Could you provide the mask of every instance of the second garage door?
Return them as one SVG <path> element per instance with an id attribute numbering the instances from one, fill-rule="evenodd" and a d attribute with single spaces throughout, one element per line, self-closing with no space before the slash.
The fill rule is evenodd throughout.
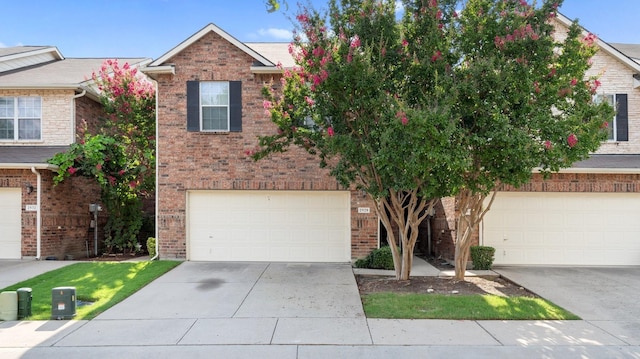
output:
<path id="1" fill-rule="evenodd" d="M 0 190 L 0 259 L 21 259 L 21 188 L 5 188 Z"/>
<path id="2" fill-rule="evenodd" d="M 350 192 L 346 191 L 188 191 L 188 224 L 187 257 L 191 260 L 232 261 L 279 261 L 302 262 L 346 262 L 350 260 Z"/>
<path id="3" fill-rule="evenodd" d="M 632 193 L 545 193 L 499 192 L 490 210 L 484 218 L 482 232 L 482 244 L 496 248 L 495 264 L 552 265 L 640 265 L 640 194 Z"/>

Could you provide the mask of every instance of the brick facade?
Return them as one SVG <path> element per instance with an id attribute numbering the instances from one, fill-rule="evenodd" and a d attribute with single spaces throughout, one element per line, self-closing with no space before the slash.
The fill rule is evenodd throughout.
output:
<path id="1" fill-rule="evenodd" d="M 263 97 L 260 90 L 266 85 L 279 83 L 279 75 L 254 74 L 249 70 L 255 59 L 214 32 L 209 32 L 167 61 L 175 65 L 175 75 L 158 75 L 158 164 L 159 168 L 158 191 L 159 204 L 158 223 L 160 256 L 164 258 L 186 258 L 186 190 L 339 190 L 343 189 L 326 171 L 318 167 L 318 160 L 299 148 L 292 147 L 285 153 L 255 162 L 245 154 L 257 147 L 257 136 L 275 133 L 276 129 L 263 109 Z M 186 84 L 189 80 L 212 81 L 242 81 L 242 132 L 216 133 L 187 132 Z M 377 246 L 377 216 L 373 214 L 357 214 L 357 207 L 374 207 L 371 203 L 357 191 L 351 191 L 352 224 L 352 257 L 363 257 Z"/>
<path id="2" fill-rule="evenodd" d="M 46 169 L 37 169 L 41 176 L 41 258 L 54 257 L 58 259 L 87 257 L 87 246 L 92 256 L 94 232 L 90 227 L 92 216 L 89 212 L 89 204 L 100 202 L 100 190 L 93 180 L 80 177 L 71 178 L 55 187 L 53 183 L 54 172 Z M 86 119 L 90 126 L 95 127 L 98 117 L 102 115 L 101 105 L 84 96 L 73 101 L 74 90 L 46 90 L 41 91 L 15 92 L 2 91 L 1 96 L 42 96 L 42 125 L 43 141 L 39 141 L 37 145 L 50 146 L 69 145 L 75 135 L 74 125 L 81 126 L 81 119 Z M 37 211 L 26 211 L 26 205 L 37 205 L 37 175 L 29 169 L 0 169 L 0 188 L 21 188 L 22 240 L 21 255 L 25 257 L 37 257 Z M 103 228 L 106 218 L 104 212 L 100 217 L 98 223 L 99 228 Z M 24 143 L 11 141 L 10 145 L 36 145 L 32 142 Z M 31 194 L 27 192 L 26 184 L 30 184 L 35 188 Z M 100 244 L 104 238 L 102 232 L 98 231 Z M 75 115 L 75 122 L 71 115 Z"/>

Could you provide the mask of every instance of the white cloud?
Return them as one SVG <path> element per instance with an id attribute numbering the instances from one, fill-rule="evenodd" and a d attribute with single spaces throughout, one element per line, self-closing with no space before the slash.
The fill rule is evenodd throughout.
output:
<path id="1" fill-rule="evenodd" d="M 293 38 L 293 34 L 290 30 L 273 28 L 270 28 L 266 29 L 262 29 L 258 30 L 258 35 L 261 37 L 268 37 L 280 40 L 290 40 Z"/>
<path id="2" fill-rule="evenodd" d="M 2 48 L 7 47 L 4 43 L 0 42 L 0 48 Z"/>

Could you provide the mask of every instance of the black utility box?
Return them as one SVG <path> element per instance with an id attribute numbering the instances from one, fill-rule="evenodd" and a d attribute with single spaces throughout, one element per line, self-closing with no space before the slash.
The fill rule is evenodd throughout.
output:
<path id="1" fill-rule="evenodd" d="M 57 287 L 52 289 L 52 312 L 51 319 L 61 320 L 66 319 L 72 319 L 76 314 L 76 287 Z"/>

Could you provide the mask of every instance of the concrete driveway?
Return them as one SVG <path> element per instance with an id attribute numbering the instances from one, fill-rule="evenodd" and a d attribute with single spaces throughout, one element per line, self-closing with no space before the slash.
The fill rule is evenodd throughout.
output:
<path id="1" fill-rule="evenodd" d="M 636 317 L 619 320 L 573 321 L 495 321 L 380 319 L 365 319 L 351 265 L 346 264 L 237 263 L 185 262 L 91 321 L 14 321 L 0 322 L 0 357 L 10 359 L 45 358 L 111 358 L 115 357 L 168 359 L 178 357 L 203 358 L 257 358 L 300 359 L 323 358 L 438 358 L 467 357 L 492 358 L 630 358 L 640 358 L 640 329 Z M 520 280 L 524 280 L 527 274 L 514 267 L 511 274 L 521 273 Z"/>
<path id="2" fill-rule="evenodd" d="M 159 345 L 168 343 L 186 345 L 249 344 L 294 344 L 298 343 L 371 344 L 366 321 L 351 266 L 347 264 L 328 264 L 184 262 L 179 266 L 86 324 L 81 330 L 74 332 L 57 342 L 56 346 L 74 347 L 89 343 L 100 346 L 125 345 Z"/>
<path id="3" fill-rule="evenodd" d="M 498 273 L 579 316 L 584 320 L 624 340 L 632 345 L 640 345 L 640 266 L 632 267 L 512 267 L 494 268 Z"/>

